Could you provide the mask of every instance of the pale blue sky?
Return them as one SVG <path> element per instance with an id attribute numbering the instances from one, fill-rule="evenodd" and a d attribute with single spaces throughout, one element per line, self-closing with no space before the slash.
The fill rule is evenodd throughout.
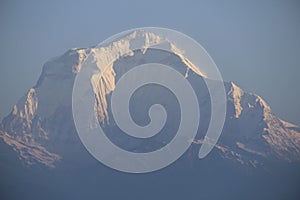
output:
<path id="1" fill-rule="evenodd" d="M 218 66 L 225 80 L 235 82 L 246 91 L 261 95 L 271 106 L 275 114 L 284 119 L 300 125 L 300 78 L 300 2 L 288 0 L 278 1 L 274 0 L 266 1 L 176 1 L 153 1 L 112 1 L 27 1 L 1 0 L 0 6 L 0 113 L 3 118 L 11 109 L 13 104 L 36 82 L 41 72 L 42 66 L 49 58 L 60 55 L 72 47 L 88 47 L 96 44 L 114 34 L 132 28 L 150 26 L 166 27 L 180 31 L 192 37 L 202 44 L 213 58 Z"/>

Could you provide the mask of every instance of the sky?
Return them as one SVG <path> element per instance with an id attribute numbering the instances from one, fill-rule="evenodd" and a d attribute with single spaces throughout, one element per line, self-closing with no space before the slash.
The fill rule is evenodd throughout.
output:
<path id="1" fill-rule="evenodd" d="M 112 35 L 133 28 L 151 26 L 169 28 L 179 31 L 193 38 L 205 48 L 217 64 L 224 80 L 234 82 L 247 92 L 255 93 L 263 97 L 271 107 L 274 113 L 281 118 L 290 122 L 300 125 L 300 78 L 300 2 L 296 0 L 234 1 L 198 1 L 180 0 L 164 1 L 160 0 L 116 1 L 77 1 L 32 1 L 0 0 L 0 118 L 4 117 L 11 111 L 12 107 L 25 92 L 36 83 L 41 72 L 43 64 L 51 58 L 61 55 L 69 49 L 75 47 L 89 47 L 97 44 Z"/>

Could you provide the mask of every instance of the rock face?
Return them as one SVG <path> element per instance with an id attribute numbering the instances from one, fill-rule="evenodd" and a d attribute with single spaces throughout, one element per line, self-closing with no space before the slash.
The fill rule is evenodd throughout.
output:
<path id="1" fill-rule="evenodd" d="M 81 70 L 82 64 L 87 55 L 91 54 L 96 66 L 100 69 L 107 58 L 101 56 L 106 49 L 88 48 L 86 49 L 71 49 L 61 56 L 48 62 L 44 65 L 42 73 L 36 85 L 27 92 L 13 108 L 12 112 L 2 120 L 1 137 L 4 142 L 14 150 L 22 162 L 31 165 L 41 164 L 48 167 L 54 168 L 61 163 L 77 160 L 80 164 L 82 158 L 78 155 L 87 155 L 77 135 L 72 116 L 72 92 L 75 76 Z M 262 98 L 254 94 L 247 93 L 232 82 L 225 84 L 227 96 L 227 114 L 224 129 L 220 139 L 214 151 L 218 152 L 218 156 L 231 162 L 254 167 L 258 166 L 265 161 L 300 162 L 300 133 L 298 127 L 281 120 L 273 114 L 270 108 Z M 144 50 L 131 51 L 121 58 L 115 55 L 118 59 L 106 69 L 100 79 L 92 78 L 96 100 L 96 110 L 99 121 L 106 130 L 111 133 L 110 138 L 125 148 L 141 151 L 146 151 L 148 147 L 140 140 L 128 142 L 128 138 L 119 135 L 120 130 L 116 127 L 110 110 L 110 96 L 119 78 L 134 65 L 158 61 L 162 64 L 171 65 L 187 79 L 197 91 L 201 110 L 201 121 L 198 135 L 194 142 L 194 148 L 199 149 L 209 122 L 210 101 L 207 89 L 203 81 L 206 77 L 181 55 L 175 45 L 167 43 L 173 53 L 165 52 L 159 52 L 148 47 L 154 44 L 160 42 L 160 38 L 152 34 L 136 32 L 107 48 L 116 49 L 114 54 L 119 54 L 122 50 L 127 51 L 130 40 L 138 34 L 145 38 Z M 147 113 L 146 107 L 152 104 L 157 100 L 164 104 L 171 104 L 169 109 L 171 118 L 167 127 L 170 133 L 178 128 L 174 123 L 178 118 L 179 111 L 173 111 L 178 104 L 171 93 L 161 99 L 163 89 L 156 86 L 153 88 L 149 88 L 136 94 L 132 101 L 132 113 L 142 109 Z M 147 124 L 147 116 L 136 116 L 132 117 L 139 124 Z M 161 136 L 161 142 L 158 146 L 165 144 L 171 137 L 168 133 L 167 136 Z M 191 150 L 192 159 L 197 159 L 195 153 Z M 103 54 L 107 56 L 113 55 Z"/>
<path id="2" fill-rule="evenodd" d="M 300 128 L 282 120 L 275 116 L 265 101 L 259 96 L 245 92 L 232 82 L 224 82 L 227 98 L 227 110 L 224 128 L 219 141 L 210 154 L 202 160 L 198 159 L 198 153 L 210 123 L 211 101 L 205 81 L 207 77 L 185 58 L 174 44 L 164 41 L 170 51 L 163 51 L 151 48 L 151 46 L 163 41 L 155 35 L 142 32 L 134 32 L 121 40 L 108 47 L 111 53 L 102 54 L 108 49 L 102 48 L 71 49 L 61 56 L 47 62 L 43 67 L 42 73 L 36 85 L 23 96 L 13 108 L 11 112 L 0 124 L 0 166 L 1 186 L 0 199 L 119 199 L 123 198 L 134 199 L 204 199 L 299 199 L 299 186 L 300 146 Z M 200 122 L 198 131 L 192 145 L 182 157 L 164 170 L 138 176 L 120 173 L 103 166 L 88 153 L 78 137 L 72 116 L 72 93 L 76 74 L 82 70 L 84 60 L 88 57 L 95 66 L 95 75 L 90 80 L 95 96 L 95 111 L 98 121 L 109 139 L 122 148 L 134 152 L 148 152 L 166 145 L 174 137 L 180 122 L 180 105 L 174 94 L 164 87 L 157 85 L 146 85 L 138 89 L 131 97 L 129 109 L 133 121 L 140 126 L 147 125 L 150 121 L 148 114 L 150 106 L 157 104 L 163 105 L 167 113 L 166 123 L 162 130 L 153 137 L 145 139 L 134 138 L 124 134 L 116 124 L 111 109 L 111 96 L 120 77 L 129 70 L 138 65 L 155 62 L 171 66 L 190 82 L 197 95 L 200 111 Z M 143 38 L 144 46 L 141 50 L 128 51 L 128 46 L 135 37 Z M 110 56 L 116 58 L 104 71 L 102 67 Z M 127 52 L 126 56 L 118 56 L 123 52 Z"/>

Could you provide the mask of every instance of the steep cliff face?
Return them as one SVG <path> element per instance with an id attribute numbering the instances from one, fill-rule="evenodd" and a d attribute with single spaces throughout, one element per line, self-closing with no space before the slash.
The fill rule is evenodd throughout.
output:
<path id="1" fill-rule="evenodd" d="M 202 144 L 203 134 L 205 134 L 205 124 L 209 123 L 210 100 L 206 87 L 200 84 L 206 77 L 190 62 L 182 56 L 176 46 L 165 41 L 172 53 L 155 51 L 149 48 L 157 43 L 162 42 L 159 37 L 152 34 L 135 32 L 108 47 L 114 54 L 102 54 L 108 49 L 102 48 L 72 49 L 61 56 L 48 62 L 44 65 L 42 73 L 36 85 L 27 92 L 13 108 L 12 112 L 2 120 L 1 137 L 7 145 L 14 149 L 21 160 L 28 164 L 42 164 L 49 167 L 54 167 L 61 162 L 67 162 L 77 157 L 84 148 L 77 135 L 72 116 L 72 92 L 75 76 L 81 69 L 83 60 L 89 55 L 95 65 L 95 73 L 90 82 L 94 89 L 96 105 L 96 111 L 100 124 L 106 125 L 114 133 L 117 129 L 108 126 L 114 126 L 110 108 L 110 95 L 114 91 L 116 83 L 120 77 L 134 65 L 158 61 L 162 64 L 167 64 L 172 66 L 190 81 L 194 88 L 199 89 L 199 101 L 202 112 L 201 116 L 204 124 L 200 129 L 194 145 Z M 241 164 L 247 164 L 255 167 L 264 160 L 275 160 L 287 162 L 300 162 L 300 135 L 299 128 L 281 120 L 274 115 L 265 101 L 257 95 L 247 93 L 233 83 L 225 83 L 227 95 L 227 116 L 223 132 L 219 142 L 215 149 L 221 158 Z M 135 51 L 129 51 L 130 40 L 138 36 L 144 38 L 144 49 Z M 152 100 L 145 95 L 139 95 L 144 97 L 145 104 L 151 104 Z M 136 148 L 144 144 L 138 141 L 132 144 L 131 148 Z M 113 57 L 116 62 L 106 63 L 108 58 Z M 140 104 L 133 110 L 144 109 Z M 170 97 L 166 97 L 166 104 L 170 101 Z M 125 56 L 118 56 L 125 52 Z M 103 66 L 107 66 L 104 71 Z"/>
<path id="2" fill-rule="evenodd" d="M 6 143 L 12 147 L 17 153 L 22 161 L 28 164 L 33 164 L 40 163 L 49 167 L 54 167 L 56 162 L 61 160 L 62 157 L 56 149 L 56 142 L 57 134 L 61 134 L 60 139 L 63 143 L 68 137 L 63 134 L 67 128 L 59 127 L 59 123 L 64 123 L 64 118 L 68 118 L 71 117 L 71 101 L 72 87 L 76 73 L 80 70 L 81 64 L 86 54 L 85 50 L 76 49 L 72 49 L 57 59 L 51 60 L 44 65 L 42 73 L 36 85 L 27 92 L 14 106 L 12 112 L 2 120 L 2 137 Z M 68 124 L 66 127 L 72 126 L 71 120 L 66 120 Z M 61 128 L 60 133 L 55 133 L 56 127 Z M 69 138 L 73 138 L 72 133 Z"/>
<path id="3" fill-rule="evenodd" d="M 237 148 L 248 153 L 259 155 L 265 158 L 271 158 L 277 160 L 284 160 L 289 162 L 296 161 L 300 161 L 299 153 L 300 142 L 299 137 L 299 133 L 289 127 L 285 122 L 281 120 L 273 114 L 271 109 L 265 101 L 261 97 L 254 94 L 250 94 L 243 91 L 233 83 L 230 83 L 228 93 L 229 114 L 232 116 L 227 120 L 231 121 L 225 129 L 232 138 L 234 138 Z"/>

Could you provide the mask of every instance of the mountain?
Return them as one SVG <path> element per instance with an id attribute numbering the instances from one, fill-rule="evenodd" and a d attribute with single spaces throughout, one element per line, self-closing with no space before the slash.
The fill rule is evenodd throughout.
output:
<path id="1" fill-rule="evenodd" d="M 295 172 L 299 171 L 300 157 L 300 128 L 282 120 L 276 116 L 268 105 L 260 96 L 245 92 L 232 82 L 224 82 L 227 98 L 227 110 L 224 128 L 221 136 L 213 151 L 203 160 L 198 159 L 197 155 L 207 130 L 210 119 L 211 103 L 209 93 L 204 81 L 207 77 L 182 55 L 175 45 L 167 41 L 169 52 L 150 48 L 161 41 L 159 37 L 150 33 L 135 32 L 109 46 L 114 55 L 104 54 L 105 48 L 94 48 L 71 49 L 61 56 L 47 62 L 43 67 L 42 73 L 36 85 L 28 90 L 13 108 L 10 114 L 2 120 L 0 133 L 1 159 L 3 171 L 9 171 L 1 184 L 5 186 L 10 179 L 7 175 L 17 174 L 21 177 L 25 173 L 31 174 L 37 181 L 26 185 L 34 185 L 27 191 L 31 191 L 38 185 L 39 177 L 46 177 L 48 189 L 32 197 L 37 198 L 44 194 L 49 194 L 57 190 L 63 193 L 65 198 L 80 198 L 76 192 L 71 196 L 67 191 L 72 193 L 69 188 L 84 187 L 80 185 L 74 186 L 71 180 L 75 177 L 81 177 L 84 181 L 89 180 L 80 176 L 86 174 L 95 185 L 100 183 L 93 179 L 92 171 L 99 173 L 99 179 L 105 179 L 107 184 L 120 189 L 119 184 L 132 181 L 135 187 L 140 187 L 136 180 L 125 175 L 120 175 L 122 180 L 116 177 L 119 173 L 105 168 L 88 153 L 79 138 L 74 124 L 72 112 L 72 93 L 74 81 L 77 73 L 81 70 L 83 62 L 89 54 L 99 72 L 106 59 L 103 55 L 118 57 L 103 74 L 99 80 L 94 79 L 90 80 L 94 89 L 96 101 L 95 108 L 99 122 L 111 140 L 123 148 L 131 151 L 146 152 L 163 146 L 172 139 L 180 121 L 180 108 L 178 102 L 172 93 L 165 88 L 157 85 L 148 85 L 137 91 L 131 99 L 129 108 L 134 121 L 141 126 L 149 123 L 147 112 L 151 105 L 159 103 L 164 106 L 168 114 L 168 118 L 164 127 L 158 136 L 145 142 L 141 139 L 131 138 L 123 134 L 116 124 L 112 115 L 110 100 L 116 84 L 122 75 L 135 66 L 146 63 L 157 62 L 171 66 L 184 76 L 191 84 L 197 95 L 201 112 L 200 127 L 191 147 L 174 165 L 154 174 L 174 180 L 174 173 L 184 181 L 193 181 L 191 188 L 195 188 L 195 177 L 201 177 L 210 183 L 210 176 L 214 174 L 214 180 L 218 180 L 227 173 L 233 176 L 232 181 L 236 183 L 242 183 L 237 177 L 251 174 L 255 177 L 260 177 L 260 174 L 276 173 L 278 168 Z M 125 51 L 134 37 L 143 37 L 145 42 L 144 49 L 131 51 L 124 56 L 119 57 L 120 51 Z M 209 198 L 220 199 L 209 191 L 203 196 Z M 289 196 L 298 195 L 291 189 L 292 181 L 286 179 L 292 192 Z M 120 182 L 116 186 L 109 180 L 115 178 Z M 188 175 L 181 176 L 183 170 L 188 170 Z M 227 169 L 226 173 L 213 171 L 223 169 Z M 23 190 L 24 196 L 34 195 Z M 16 198 L 12 193 L 6 192 L 9 197 Z M 60 189 L 53 189 L 55 184 L 60 185 Z M 148 175 L 146 180 L 151 182 L 152 178 Z M 282 189 L 282 195 L 290 190 Z M 223 183 L 218 183 L 221 188 L 227 184 Z M 223 195 L 228 188 L 220 190 Z M 295 181 L 299 184 L 298 172 Z M 65 179 L 60 179 L 57 174 L 61 175 Z M 62 198 L 58 195 L 51 198 Z M 166 185 L 171 183 L 162 181 Z M 141 177 L 137 180 L 144 181 Z M 252 200 L 252 195 L 247 197 Z M 18 184 L 24 186 L 24 182 Z"/>

